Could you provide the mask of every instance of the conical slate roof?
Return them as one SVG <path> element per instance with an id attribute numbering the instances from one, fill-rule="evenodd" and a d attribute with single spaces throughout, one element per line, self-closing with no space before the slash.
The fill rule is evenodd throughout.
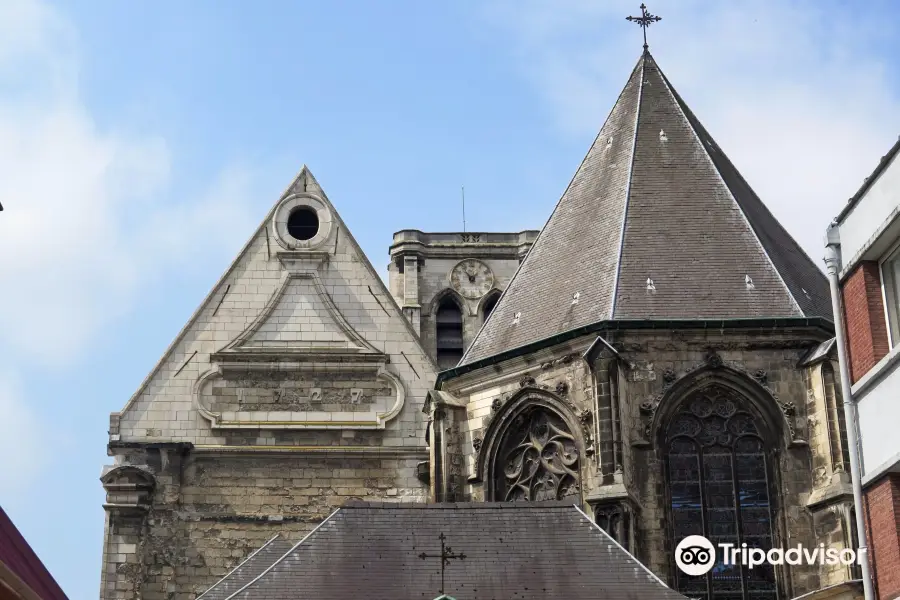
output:
<path id="1" fill-rule="evenodd" d="M 606 320 L 658 320 L 820 317 L 831 319 L 829 288 L 825 276 L 773 216 L 672 87 L 649 52 L 645 50 L 594 143 L 518 271 L 460 363 L 467 364 L 583 326 Z"/>

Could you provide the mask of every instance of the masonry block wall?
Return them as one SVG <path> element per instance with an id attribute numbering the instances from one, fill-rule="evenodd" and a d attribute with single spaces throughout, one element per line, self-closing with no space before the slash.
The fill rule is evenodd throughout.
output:
<path id="1" fill-rule="evenodd" d="M 435 316 L 439 301 L 448 291 L 462 311 L 464 347 L 471 343 L 484 321 L 483 307 L 485 300 L 506 288 L 517 270 L 526 250 L 539 232 L 529 231 L 518 233 L 431 233 L 405 231 L 397 233 L 390 251 L 392 260 L 388 267 L 389 289 L 410 320 L 415 322 L 424 346 L 432 358 L 436 357 Z M 488 267 L 493 278 L 492 293 L 476 298 L 468 298 L 454 289 L 451 280 L 451 272 L 462 260 L 475 259 Z"/>
<path id="2" fill-rule="evenodd" d="M 860 263 L 846 278 L 842 285 L 842 290 L 851 378 L 854 383 L 864 376 L 876 363 L 888 353 L 889 346 L 879 267 L 876 261 L 866 261 Z"/>
<path id="3" fill-rule="evenodd" d="M 781 433 L 769 455 L 774 476 L 772 525 L 776 546 L 817 546 L 820 542 L 841 550 L 852 544 L 848 498 L 832 462 L 827 426 L 825 385 L 820 380 L 811 390 L 810 373 L 798 364 L 811 347 L 825 340 L 823 334 L 797 331 L 730 331 L 681 332 L 638 331 L 602 333 L 619 355 L 602 354 L 589 365 L 582 356 L 595 336 L 572 341 L 450 380 L 441 389 L 466 399 L 468 420 L 459 431 L 468 476 L 478 476 L 494 420 L 518 397 L 534 392 L 551 395 L 570 413 L 586 446 L 581 449 L 582 499 L 585 512 L 592 514 L 619 505 L 621 514 L 631 515 L 629 550 L 665 581 L 672 582 L 674 568 L 664 453 L 659 440 L 662 416 L 670 403 L 678 404 L 678 389 L 689 389 L 695 377 L 730 377 L 758 395 L 753 398 Z M 780 593 L 787 598 L 855 578 L 850 569 L 821 569 L 817 566 L 789 566 L 779 571 Z M 489 501 L 484 481 L 473 481 L 467 488 L 467 499 Z M 608 451 L 614 430 L 623 450 L 618 456 Z M 620 365 L 615 377 L 609 377 L 611 363 Z M 812 432 L 809 418 L 823 420 Z"/>
<path id="4" fill-rule="evenodd" d="M 152 469 L 156 485 L 145 512 L 124 513 L 111 509 L 108 518 L 102 600 L 192 600 L 279 532 L 294 544 L 344 502 L 351 498 L 403 502 L 425 502 L 428 487 L 416 478 L 416 465 L 423 457 L 355 456 L 290 452 L 255 455 L 187 452 L 181 460 L 150 466 L 154 461 L 132 454 L 124 460 L 141 459 L 143 469 Z"/>
<path id="5" fill-rule="evenodd" d="M 428 456 L 422 404 L 437 374 L 417 335 L 311 174 L 305 168 L 277 203 L 229 269 L 122 410 L 111 415 L 108 450 L 114 461 L 100 478 L 107 493 L 107 518 L 101 590 L 102 600 L 191 600 L 279 531 L 295 542 L 349 498 L 423 502 L 429 487 L 416 476 Z M 292 214 L 315 212 L 318 230 L 310 239 L 294 238 L 289 224 Z"/>

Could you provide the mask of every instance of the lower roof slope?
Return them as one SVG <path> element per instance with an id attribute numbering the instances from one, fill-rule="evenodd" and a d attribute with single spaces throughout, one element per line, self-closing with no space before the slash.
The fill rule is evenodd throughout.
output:
<path id="1" fill-rule="evenodd" d="M 217 583 L 195 599 L 198 600 L 226 600 L 236 592 L 244 587 L 258 577 L 276 561 L 286 554 L 294 546 L 279 534 L 252 553 Z"/>
<path id="2" fill-rule="evenodd" d="M 659 320 L 817 317 L 832 318 L 828 285 L 823 273 L 771 214 L 666 79 L 649 52 L 644 52 L 591 148 L 512 281 L 462 359 L 461 366 L 577 328 L 606 320 Z"/>
<path id="3" fill-rule="evenodd" d="M 248 586 L 230 597 L 234 600 L 346 600 L 352 598 L 389 598 L 393 600 L 434 600 L 441 589 L 441 559 L 441 533 L 454 553 L 466 555 L 464 559 L 450 559 L 445 569 L 444 593 L 464 600 L 488 600 L 564 598 L 568 600 L 685 600 L 684 596 L 667 587 L 572 504 L 536 503 L 476 503 L 438 504 L 356 503 L 340 509 Z"/>

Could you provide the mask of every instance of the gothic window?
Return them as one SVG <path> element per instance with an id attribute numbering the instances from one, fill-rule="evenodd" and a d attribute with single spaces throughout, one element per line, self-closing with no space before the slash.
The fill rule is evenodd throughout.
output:
<path id="1" fill-rule="evenodd" d="M 534 406 L 525 410 L 515 418 L 501 438 L 493 470 L 494 501 L 529 501 L 558 500 L 580 493 L 579 452 L 576 441 L 565 421 L 553 411 L 540 406 Z"/>
<path id="2" fill-rule="evenodd" d="M 826 361 L 822 366 L 822 375 L 825 395 L 826 417 L 833 470 L 849 472 L 849 449 L 842 397 L 836 387 L 834 370 L 830 362 Z"/>
<path id="3" fill-rule="evenodd" d="M 458 305 L 449 297 L 445 296 L 441 301 L 436 312 L 436 349 L 438 366 L 442 369 L 449 369 L 456 366 L 463 356 L 463 327 L 462 312 Z"/>
<path id="4" fill-rule="evenodd" d="M 595 507 L 595 521 L 605 532 L 628 551 L 630 548 L 630 512 L 624 508 L 621 504 L 602 504 Z"/>
<path id="5" fill-rule="evenodd" d="M 666 431 L 667 468 L 670 497 L 670 520 L 674 545 L 689 535 L 703 535 L 715 545 L 729 543 L 740 549 L 742 543 L 767 551 L 773 546 L 769 471 L 763 438 L 757 420 L 743 405 L 743 400 L 725 389 L 713 386 L 688 397 L 671 420 Z M 776 600 L 775 570 L 769 565 L 758 566 L 751 570 L 739 565 L 724 565 L 720 555 L 709 574 L 698 577 L 687 576 L 675 568 L 675 589 L 690 597 L 705 600 Z"/>
<path id="6" fill-rule="evenodd" d="M 483 321 L 486 321 L 491 313 L 495 308 L 500 296 L 500 292 L 495 292 L 490 295 L 484 302 L 482 311 L 483 313 Z"/>

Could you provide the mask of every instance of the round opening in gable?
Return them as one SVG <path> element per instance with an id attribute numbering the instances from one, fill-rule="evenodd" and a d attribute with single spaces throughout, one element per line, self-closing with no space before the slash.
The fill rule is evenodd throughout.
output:
<path id="1" fill-rule="evenodd" d="M 288 216 L 287 227 L 289 235 L 298 240 L 305 241 L 312 239 L 318 233 L 319 227 L 319 220 L 315 210 L 309 207 L 304 206 L 296 209 Z"/>

